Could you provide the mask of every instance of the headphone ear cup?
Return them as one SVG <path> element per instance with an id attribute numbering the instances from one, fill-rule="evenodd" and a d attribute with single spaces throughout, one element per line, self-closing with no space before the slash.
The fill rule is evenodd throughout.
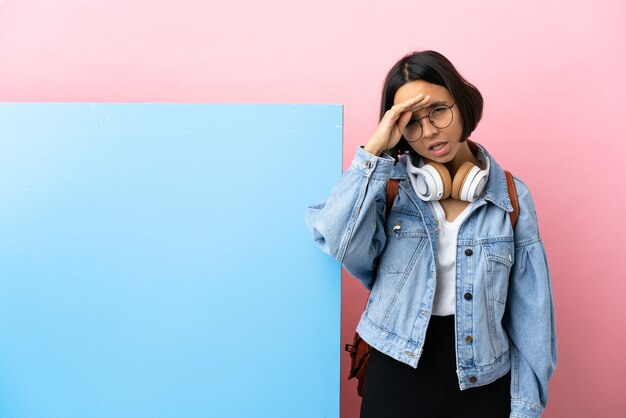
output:
<path id="1" fill-rule="evenodd" d="M 431 201 L 444 199 L 449 197 L 452 189 L 452 182 L 451 177 L 446 167 L 442 164 L 424 159 L 420 161 L 420 167 L 414 166 L 410 158 L 403 157 L 402 160 L 406 165 L 409 178 L 418 197 L 424 201 Z"/>
<path id="2" fill-rule="evenodd" d="M 469 162 L 465 162 L 458 169 L 453 181 L 452 192 L 452 197 L 455 199 L 472 202 L 483 192 L 485 187 L 488 173 L 487 170 L 482 170 L 477 166 Z"/>
<path id="3" fill-rule="evenodd" d="M 448 170 L 443 164 L 429 160 L 428 165 L 434 168 L 439 175 L 441 179 L 443 186 L 442 196 L 437 200 L 445 199 L 451 196 L 452 188 L 452 180 Z"/>
<path id="4" fill-rule="evenodd" d="M 458 169 L 455 175 L 454 179 L 452 183 L 452 190 L 451 195 L 453 199 L 462 200 L 461 198 L 463 186 L 471 170 L 475 165 L 470 162 L 464 162 Z"/>
<path id="5" fill-rule="evenodd" d="M 464 184 L 461 196 L 465 201 L 473 202 L 476 198 L 482 194 L 486 186 L 488 175 L 487 170 L 481 170 L 479 167 L 475 166 L 470 172 L 466 181 Z"/>

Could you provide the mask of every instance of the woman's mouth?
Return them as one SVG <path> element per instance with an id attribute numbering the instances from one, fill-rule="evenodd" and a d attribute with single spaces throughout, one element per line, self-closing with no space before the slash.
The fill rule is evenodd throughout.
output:
<path id="1" fill-rule="evenodd" d="M 437 156 L 441 156 L 446 154 L 450 151 L 449 144 L 446 142 L 437 142 L 429 146 L 428 150 L 432 152 L 433 154 Z"/>

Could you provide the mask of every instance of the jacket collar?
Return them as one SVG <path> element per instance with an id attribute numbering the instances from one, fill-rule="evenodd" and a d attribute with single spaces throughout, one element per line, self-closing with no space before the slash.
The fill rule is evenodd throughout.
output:
<path id="1" fill-rule="evenodd" d="M 482 151 L 489 160 L 489 172 L 488 181 L 484 193 L 478 200 L 483 199 L 492 203 L 504 210 L 508 212 L 514 211 L 509 196 L 505 172 L 497 163 L 484 147 L 470 140 L 466 140 L 471 150 L 475 155 Z M 393 166 L 391 177 L 395 179 L 404 180 L 408 181 L 406 170 L 406 166 L 402 163 L 398 163 Z"/>
<path id="2" fill-rule="evenodd" d="M 505 172 L 497 163 L 492 156 L 488 153 L 484 147 L 468 139 L 468 144 L 473 153 L 479 152 L 479 150 L 483 152 L 489 160 L 490 164 L 488 181 L 482 198 L 487 201 L 491 202 L 502 209 L 508 212 L 512 212 L 513 210 L 509 195 Z"/>

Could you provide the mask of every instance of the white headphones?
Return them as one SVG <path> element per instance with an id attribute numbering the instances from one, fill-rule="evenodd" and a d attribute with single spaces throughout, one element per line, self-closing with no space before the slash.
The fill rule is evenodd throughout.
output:
<path id="1" fill-rule="evenodd" d="M 452 180 L 447 168 L 443 164 L 432 161 L 425 162 L 421 158 L 418 167 L 413 165 L 411 160 L 410 155 L 406 154 L 399 157 L 404 160 L 407 168 L 407 172 L 418 197 L 425 201 L 441 200 L 451 196 L 454 199 L 472 202 L 483 193 L 487 182 L 489 167 L 489 161 L 483 153 L 479 152 L 478 158 L 486 168 L 482 169 L 470 162 L 466 162 L 461 165 Z"/>

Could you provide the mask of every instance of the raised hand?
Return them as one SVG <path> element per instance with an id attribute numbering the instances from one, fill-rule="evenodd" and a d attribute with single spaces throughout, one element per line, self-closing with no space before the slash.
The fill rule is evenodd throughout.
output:
<path id="1" fill-rule="evenodd" d="M 421 94 L 401 103 L 396 104 L 387 111 L 384 115 L 376 129 L 364 147 L 366 151 L 374 155 L 378 156 L 384 151 L 393 148 L 399 141 L 406 126 L 411 119 L 413 113 L 430 105 L 430 96 Z"/>

